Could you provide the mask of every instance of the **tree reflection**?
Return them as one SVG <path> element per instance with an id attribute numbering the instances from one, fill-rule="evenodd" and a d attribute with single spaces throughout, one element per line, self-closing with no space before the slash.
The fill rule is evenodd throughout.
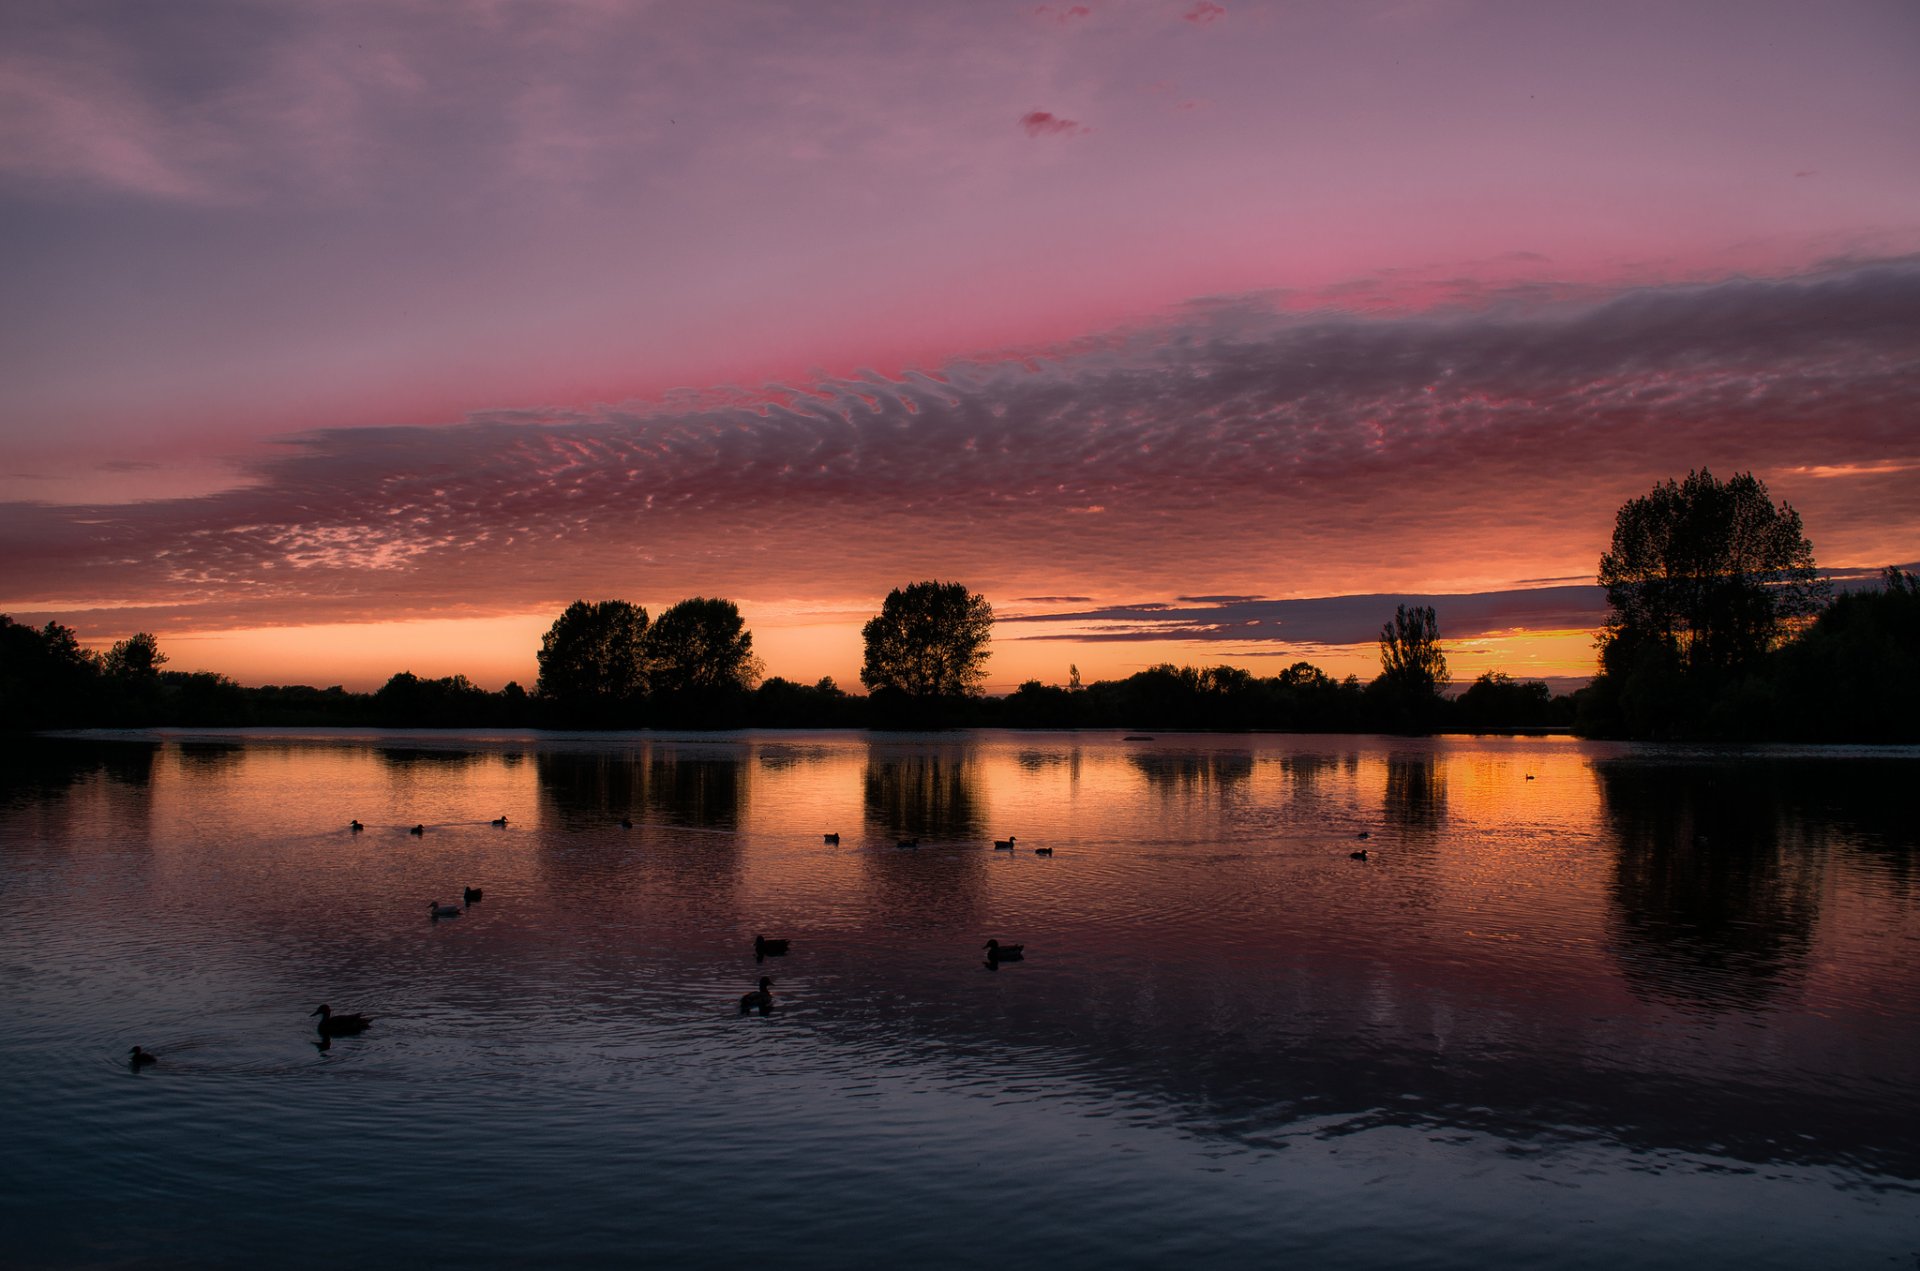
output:
<path id="1" fill-rule="evenodd" d="M 933 842 L 981 839 L 983 829 L 976 780 L 971 763 L 961 751 L 935 751 L 900 754 L 870 754 L 865 770 L 864 797 L 869 823 L 881 834 Z"/>
<path id="2" fill-rule="evenodd" d="M 1230 793 L 1243 786 L 1252 775 L 1254 764 L 1251 753 L 1242 751 L 1164 752 L 1149 750 L 1132 750 L 1126 755 L 1129 761 L 1145 778 L 1149 787 L 1164 797 L 1180 794 L 1188 798 Z"/>
<path id="3" fill-rule="evenodd" d="M 1434 753 L 1396 752 L 1388 756 L 1383 793 L 1382 814 L 1385 821 L 1405 831 L 1431 834 L 1438 831 L 1447 816 L 1448 793 L 1446 775 Z"/>
<path id="4" fill-rule="evenodd" d="M 748 788 L 745 766 L 737 756 L 714 757 L 689 755 L 673 751 L 633 755 L 590 752 L 537 752 L 535 758 L 537 779 L 544 799 L 552 806 L 563 829 L 617 824 L 622 820 L 647 821 L 697 828 L 736 829 L 743 819 Z"/>
<path id="5" fill-rule="evenodd" d="M 1595 764 L 1607 817 L 1618 841 L 1615 876 L 1610 898 L 1622 975 L 1636 993 L 1712 1011 L 1748 1009 L 1764 1004 L 1805 961 L 1818 908 L 1818 854 L 1798 835 L 1783 835 L 1783 792 L 1774 772 L 1749 764 L 1669 764 L 1615 761 Z"/>
<path id="6" fill-rule="evenodd" d="M 877 894 L 878 910 L 912 931 L 965 922 L 980 909 L 981 875 L 992 855 L 981 809 L 977 774 L 964 749 L 891 754 L 870 751 L 863 780 L 867 824 L 877 837 L 920 841 L 918 850 L 901 850 L 890 846 L 868 853 L 863 860 L 864 873 Z"/>

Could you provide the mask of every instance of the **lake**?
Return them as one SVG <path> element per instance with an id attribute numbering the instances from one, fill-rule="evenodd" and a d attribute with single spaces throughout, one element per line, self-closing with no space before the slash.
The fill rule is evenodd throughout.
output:
<path id="1" fill-rule="evenodd" d="M 1771 1267 L 1920 1265 L 1920 749 L 1660 748 L 1562 739 L 1020 733 L 481 734 L 263 732 L 90 734 L 18 745 L 0 775 L 0 1223 L 8 1266 L 653 1265 L 1183 1267 Z M 321 1043 L 311 1013 L 319 1003 L 377 1017 L 366 1034 Z M 469 885 L 485 892 L 458 917 L 428 917 Z M 775 981 L 770 1011 L 740 1012 L 762 974 Z M 790 953 L 755 962 L 754 934 L 791 940 Z M 1025 944 L 1024 961 L 988 962 L 986 940 Z M 131 1070 L 135 1043 L 160 1061 Z"/>

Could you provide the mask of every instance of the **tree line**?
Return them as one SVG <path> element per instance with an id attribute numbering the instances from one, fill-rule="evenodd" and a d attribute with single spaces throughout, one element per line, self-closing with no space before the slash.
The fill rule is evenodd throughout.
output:
<path id="1" fill-rule="evenodd" d="M 1030 680 L 1002 698 L 982 694 L 994 614 L 985 598 L 956 582 L 923 581 L 892 590 L 863 630 L 862 696 L 845 692 L 828 677 L 810 685 L 766 676 L 737 605 L 725 599 L 690 597 L 653 617 L 627 600 L 574 601 L 542 636 L 535 687 L 486 691 L 459 675 L 427 680 L 402 671 L 372 694 L 297 686 L 243 687 L 213 672 L 172 673 L 154 635 L 140 632 L 96 654 L 57 622 L 35 629 L 0 615 L 0 728 L 198 725 L 622 728 L 837 727 L 977 727 L 1432 732 L 1572 729 L 1589 735 L 1677 739 L 1920 740 L 1920 583 L 1890 567 L 1876 590 L 1834 596 L 1818 574 L 1797 514 L 1748 473 L 1721 483 L 1703 468 L 1622 506 L 1598 572 L 1610 613 L 1598 640 L 1599 672 L 1586 689 L 1556 697 L 1545 684 L 1488 671 L 1454 697 L 1435 609 L 1401 605 L 1378 633 L 1381 672 L 1371 682 L 1334 678 L 1304 660 L 1264 678 L 1237 667 L 1156 666 L 1122 679 L 1082 684 L 1076 667 L 1062 686 Z"/>

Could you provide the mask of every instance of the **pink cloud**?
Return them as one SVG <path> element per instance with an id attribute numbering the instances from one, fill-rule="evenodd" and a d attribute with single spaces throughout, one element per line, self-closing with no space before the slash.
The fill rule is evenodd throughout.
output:
<path id="1" fill-rule="evenodd" d="M 1225 8 L 1211 0 L 1199 0 L 1183 17 L 1185 21 L 1204 26 L 1224 16 L 1226 12 Z"/>
<path id="2" fill-rule="evenodd" d="M 1066 25 L 1086 18 L 1091 15 L 1091 9 L 1083 4 L 1075 4 L 1060 9 L 1048 4 L 1041 4 L 1034 10 L 1035 16 L 1046 20 L 1050 20 L 1061 25 Z"/>
<path id="3" fill-rule="evenodd" d="M 1032 138 L 1050 135 L 1077 135 L 1089 130 L 1075 120 L 1058 117 L 1047 111 L 1034 110 L 1021 117 L 1019 122 Z"/>
<path id="4" fill-rule="evenodd" d="M 1825 566 L 1907 561 L 1920 526 L 1910 422 L 1920 411 L 1911 321 L 1920 307 L 1920 268 L 1892 262 L 1802 278 L 1646 289 L 1574 302 L 1519 296 L 1471 311 L 1286 313 L 1255 302 L 1192 307 L 1161 324 L 1022 357 L 949 363 L 936 375 L 846 376 L 761 391 L 568 410 L 487 412 L 450 426 L 331 429 L 296 438 L 245 487 L 207 496 L 99 506 L 0 503 L 0 610 L 76 622 L 92 607 L 153 630 L 520 612 L 586 595 L 828 598 L 872 594 L 917 576 L 961 577 L 991 594 L 1040 596 L 1069 581 L 1104 595 L 1304 596 L 1355 591 L 1466 592 L 1547 577 L 1590 577 L 1621 502 L 1703 463 L 1724 474 L 1751 468 L 1799 509 Z"/>

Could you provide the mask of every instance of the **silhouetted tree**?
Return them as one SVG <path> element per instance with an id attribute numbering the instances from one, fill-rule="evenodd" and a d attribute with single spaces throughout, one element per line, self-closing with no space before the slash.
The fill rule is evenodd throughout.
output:
<path id="1" fill-rule="evenodd" d="M 537 658 L 539 667 L 537 693 L 557 704 L 571 718 L 601 723 L 632 722 L 648 687 L 647 633 L 649 622 L 645 609 L 625 601 L 612 600 L 595 603 L 576 601 L 567 608 L 544 636 Z"/>
<path id="2" fill-rule="evenodd" d="M 878 615 L 864 625 L 865 656 L 861 672 L 861 682 L 876 693 L 894 693 L 916 702 L 976 695 L 985 676 L 984 667 L 993 619 L 991 607 L 981 595 L 969 593 L 963 584 L 925 581 L 889 592 Z"/>
<path id="3" fill-rule="evenodd" d="M 1445 656 L 1439 645 L 1439 633 L 1435 610 L 1430 606 L 1399 606 L 1393 619 L 1383 626 L 1379 639 L 1382 672 L 1368 688 L 1383 727 L 1401 731 L 1418 731 L 1432 728 L 1443 706 L 1442 690 L 1451 682 Z"/>
<path id="4" fill-rule="evenodd" d="M 1451 683 L 1445 656 L 1439 645 L 1439 634 L 1435 610 L 1430 606 L 1409 607 L 1400 604 L 1393 619 L 1382 627 L 1379 644 L 1383 678 L 1411 692 L 1430 696 L 1436 695 Z"/>
<path id="5" fill-rule="evenodd" d="M 1780 734 L 1793 738 L 1819 741 L 1920 742 L 1920 578 L 1891 566 L 1882 574 L 1882 588 L 1837 596 L 1800 638 L 1782 650 L 1776 662 L 1775 680 Z"/>
<path id="6" fill-rule="evenodd" d="M 170 659 L 159 651 L 156 637 L 150 633 L 139 632 L 114 644 L 104 659 L 103 668 L 108 675 L 124 679 L 157 678 L 161 666 Z"/>
<path id="7" fill-rule="evenodd" d="M 1554 722 L 1553 694 L 1544 681 L 1517 681 L 1502 671 L 1488 671 L 1480 676 L 1457 698 L 1456 709 L 1459 724 L 1468 729 L 1489 730 L 1542 727 Z"/>
<path id="8" fill-rule="evenodd" d="M 31 729 L 91 722 L 97 707 L 100 673 L 99 658 L 81 646 L 73 629 L 50 621 L 40 630 L 16 622 L 0 614 L 0 729 Z"/>
<path id="9" fill-rule="evenodd" d="M 1681 482 L 1669 481 L 1619 508 L 1610 550 L 1600 559 L 1598 576 L 1612 610 L 1602 642 L 1602 663 L 1606 674 L 1661 673 L 1656 663 L 1669 662 L 1686 674 L 1735 671 L 1772 649 L 1820 608 L 1828 589 L 1816 576 L 1812 548 L 1803 533 L 1799 515 L 1789 504 L 1773 505 L 1762 482 L 1745 472 L 1722 484 L 1703 468 Z"/>
<path id="10" fill-rule="evenodd" d="M 723 691 L 747 691 L 758 681 L 761 667 L 752 650 L 752 639 L 734 602 L 696 597 L 682 601 L 663 611 L 648 630 L 646 644 L 653 692 L 675 694 L 711 694 Z"/>

